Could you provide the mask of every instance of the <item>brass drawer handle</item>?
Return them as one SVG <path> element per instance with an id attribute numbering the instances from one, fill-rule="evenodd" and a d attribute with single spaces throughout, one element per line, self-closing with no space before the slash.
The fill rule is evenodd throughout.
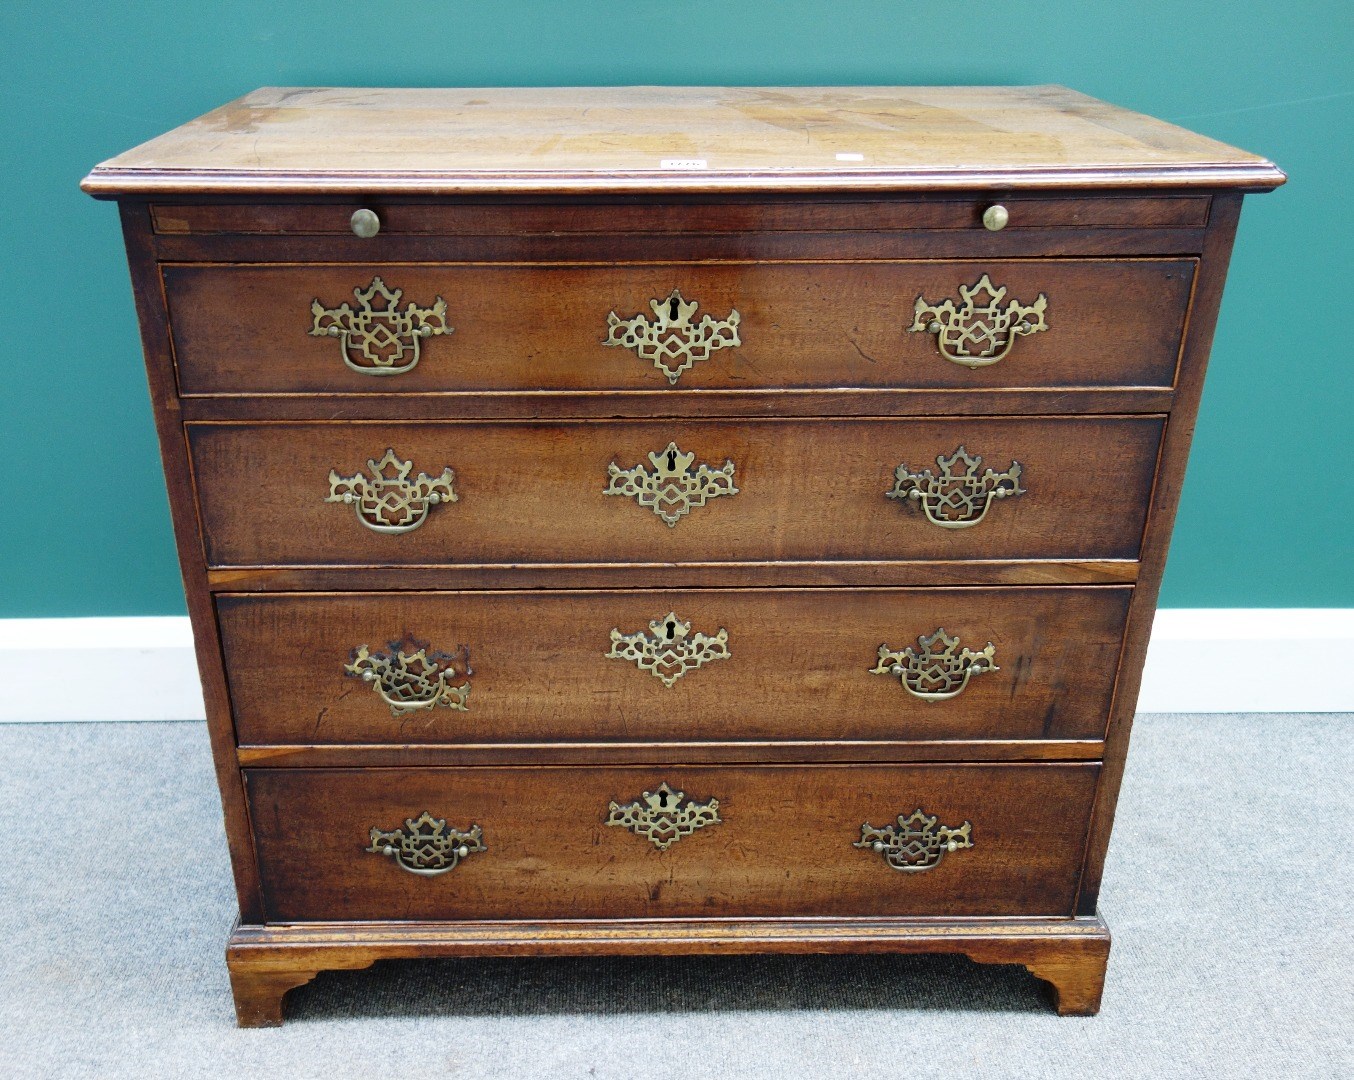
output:
<path id="1" fill-rule="evenodd" d="M 706 313 L 697 324 L 691 321 L 699 302 L 684 300 L 679 290 L 674 288 L 667 298 L 649 300 L 655 318 L 651 320 L 640 314 L 624 320 L 613 310 L 608 315 L 608 331 L 602 344 L 630 349 L 665 375 L 671 386 L 697 362 L 708 359 L 713 352 L 726 347 L 738 347 L 741 343 L 738 328 L 741 316 L 737 310 L 731 310 L 727 318 L 718 321 Z"/>
<path id="2" fill-rule="evenodd" d="M 999 472 L 989 467 L 980 476 L 978 470 L 983 461 L 982 456 L 971 456 L 961 444 L 950 457 L 937 456 L 936 461 L 941 473 L 934 475 L 929 468 L 916 473 L 902 463 L 895 469 L 895 485 L 886 494 L 888 498 L 919 501 L 928 521 L 942 528 L 960 529 L 976 526 L 984 519 L 993 501 L 1025 494 L 1026 490 L 1019 485 L 1023 466 L 1014 460 L 1005 471 Z"/>
<path id="3" fill-rule="evenodd" d="M 605 657 L 632 661 L 642 671 L 648 671 L 670 689 L 687 672 L 701 668 L 705 663 L 730 658 L 727 630 L 721 627 L 713 637 L 700 632 L 691 635 L 691 622 L 682 621 L 675 613 L 671 613 L 649 624 L 649 631 L 624 634 L 616 627 L 610 631 L 611 647 Z"/>
<path id="4" fill-rule="evenodd" d="M 368 459 L 369 476 L 359 473 L 346 477 L 331 469 L 329 477 L 330 490 L 324 502 L 351 504 L 363 525 L 379 533 L 398 534 L 410 532 L 422 526 L 433 506 L 460 501 L 453 487 L 455 473 L 447 466 L 437 478 L 421 472 L 411 481 L 409 477 L 413 464 L 400 458 L 393 449 L 388 449 L 382 459 Z"/>
<path id="5" fill-rule="evenodd" d="M 431 307 L 421 307 L 410 301 L 402 310 L 399 305 L 404 290 L 388 288 L 381 277 L 375 276 L 367 289 L 353 288 L 356 307 L 346 302 L 334 308 L 327 308 L 317 299 L 312 300 L 310 336 L 338 338 L 343 362 L 352 370 L 365 375 L 382 376 L 402 374 L 413 369 L 420 360 L 422 339 L 454 332 L 446 322 L 447 304 L 439 295 Z"/>
<path id="6" fill-rule="evenodd" d="M 718 815 L 719 801 L 713 797 L 704 803 L 685 801 L 685 792 L 675 791 L 663 781 L 655 792 L 643 792 L 641 799 L 622 805 L 611 801 L 606 825 L 622 827 L 649 840 L 662 852 L 680 839 L 708 825 L 723 823 Z"/>
<path id="7" fill-rule="evenodd" d="M 467 855 L 487 851 L 479 824 L 472 825 L 467 832 L 447 827 L 446 819 L 436 819 L 426 810 L 417 818 L 406 819 L 404 828 L 386 831 L 373 826 L 370 831 L 370 846 L 363 850 L 393 858 L 400 868 L 416 875 L 437 876 L 452 871 Z"/>
<path id="8" fill-rule="evenodd" d="M 959 638 L 948 636 L 941 627 L 933 635 L 918 637 L 919 648 L 907 647 L 900 652 L 892 650 L 887 644 L 880 644 L 878 651 L 878 662 L 870 673 L 897 676 L 905 691 L 925 701 L 937 701 L 955 697 L 966 688 L 972 676 L 1001 669 L 993 661 L 995 646 L 990 640 L 980 652 L 961 646 Z"/>
<path id="9" fill-rule="evenodd" d="M 1048 298 L 1042 292 L 1031 306 L 1012 300 L 1003 306 L 1008 287 L 996 287 L 985 273 L 973 286 L 959 286 L 961 301 L 957 306 L 951 298 L 933 304 L 920 295 L 915 299 L 915 320 L 908 329 L 912 332 L 926 332 L 936 335 L 939 353 L 950 362 L 971 368 L 987 366 L 1002 360 L 1010 351 L 1018 337 L 1044 331 L 1048 328 L 1045 318 Z"/>
<path id="10" fill-rule="evenodd" d="M 342 668 L 347 675 L 366 681 L 397 718 L 415 712 L 440 706 L 467 713 L 471 671 L 466 650 L 461 649 L 454 655 L 431 650 L 427 644 L 407 639 L 390 643 L 386 652 L 374 652 L 365 644 L 353 649 L 352 660 Z"/>
<path id="11" fill-rule="evenodd" d="M 871 850 L 882 855 L 889 866 L 901 872 L 920 872 L 932 869 L 942 861 L 945 854 L 973 847 L 970 821 L 957 828 L 938 825 L 938 818 L 927 814 L 919 807 L 910 817 L 898 816 L 898 824 L 875 828 L 867 822 L 861 825 L 861 839 L 852 846 Z"/>
<path id="12" fill-rule="evenodd" d="M 608 466 L 610 479 L 602 494 L 634 498 L 640 506 L 650 509 L 670 527 L 674 527 L 681 518 L 710 500 L 725 495 L 736 495 L 739 490 L 733 483 L 735 464 L 729 459 L 717 470 L 704 463 L 693 469 L 695 454 L 682 452 L 673 441 L 663 450 L 647 454 L 653 470 L 646 469 L 642 464 L 624 470 L 613 461 Z"/>

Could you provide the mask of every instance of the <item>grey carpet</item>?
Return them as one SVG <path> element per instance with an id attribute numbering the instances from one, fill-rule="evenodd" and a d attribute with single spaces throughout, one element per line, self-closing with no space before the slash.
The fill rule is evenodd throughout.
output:
<path id="1" fill-rule="evenodd" d="M 1102 1014 L 1092 1019 L 1056 1018 L 1024 969 L 979 967 L 957 958 L 905 957 L 488 960 L 390 963 L 363 973 L 330 973 L 291 995 L 288 1024 L 280 1029 L 236 1030 L 222 954 L 233 902 L 205 732 L 199 724 L 106 724 L 0 727 L 0 1077 L 9 1078 L 410 1078 L 713 1080 L 874 1077 L 1314 1077 L 1354 1077 L 1351 926 L 1354 716 L 1171 716 L 1140 717 L 1101 902 L 1116 938 Z"/>

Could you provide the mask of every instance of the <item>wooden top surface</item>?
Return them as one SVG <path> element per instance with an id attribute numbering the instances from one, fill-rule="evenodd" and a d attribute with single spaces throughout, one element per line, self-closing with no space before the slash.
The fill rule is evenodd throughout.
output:
<path id="1" fill-rule="evenodd" d="M 97 166 L 81 185 L 94 195 L 249 193 L 365 193 L 924 190 L 965 188 L 1222 187 L 1262 190 L 1282 184 L 1285 175 L 1263 158 L 1058 86 L 1029 87 L 667 87 L 468 89 L 263 88 Z"/>

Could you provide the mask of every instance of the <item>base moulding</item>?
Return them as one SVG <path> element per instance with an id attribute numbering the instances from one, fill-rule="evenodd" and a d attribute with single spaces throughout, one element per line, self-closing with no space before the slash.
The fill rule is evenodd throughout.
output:
<path id="1" fill-rule="evenodd" d="M 378 960 L 482 956 L 659 955 L 781 953 L 959 953 L 978 963 L 1020 965 L 1051 986 L 1059 1015 L 1094 1015 L 1099 1009 L 1111 939 L 1105 922 L 1098 916 L 1067 918 L 1009 918 L 733 919 L 371 924 L 349 923 L 237 925 L 226 950 L 239 1025 L 246 1027 L 279 1025 L 285 993 L 311 981 L 320 971 L 365 969 Z"/>

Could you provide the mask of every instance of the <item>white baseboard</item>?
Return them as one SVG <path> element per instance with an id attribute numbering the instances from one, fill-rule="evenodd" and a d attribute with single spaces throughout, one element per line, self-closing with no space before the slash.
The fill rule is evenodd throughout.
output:
<path id="1" fill-rule="evenodd" d="M 1354 608 L 1340 609 L 1164 609 L 1158 613 L 1147 658 L 1139 704 L 1140 712 L 1354 712 L 1354 681 L 1341 658 L 1354 653 Z M 203 719 L 204 709 L 187 617 L 0 619 L 0 669 L 11 673 L 0 689 L 0 723 Z"/>
<path id="2" fill-rule="evenodd" d="M 1354 608 L 1306 609 L 1217 609 L 1161 609 L 1157 614 L 1145 664 L 1138 704 L 1138 712 L 1354 712 L 1354 678 L 1346 665 L 1354 647 Z"/>
<path id="3" fill-rule="evenodd" d="M 37 722 L 204 719 L 205 711 L 193 646 L 193 638 L 188 617 L 110 617 L 104 618 L 0 619 L 0 663 L 11 676 L 0 685 L 0 723 Z"/>

